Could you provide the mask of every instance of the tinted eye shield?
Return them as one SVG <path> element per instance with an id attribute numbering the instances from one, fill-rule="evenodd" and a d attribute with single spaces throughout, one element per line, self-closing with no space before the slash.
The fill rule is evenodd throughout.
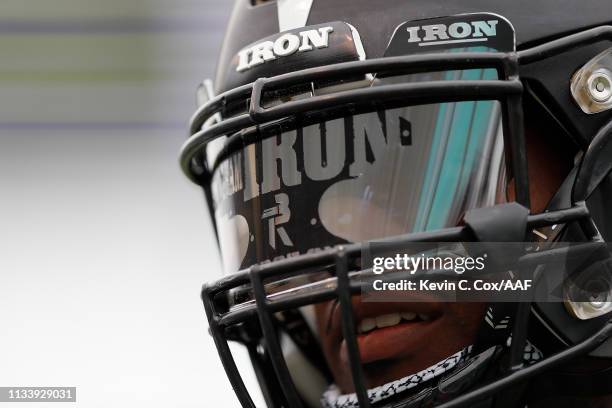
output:
<path id="1" fill-rule="evenodd" d="M 557 55 L 580 46 L 612 38 L 612 27 L 602 26 L 552 41 L 543 45 L 516 52 L 503 53 L 495 52 L 475 52 L 437 53 L 381 58 L 343 63 L 307 69 L 269 78 L 262 78 L 252 83 L 241 86 L 209 99 L 190 119 L 190 137 L 181 147 L 180 161 L 182 170 L 193 182 L 203 185 L 210 177 L 215 165 L 202 160 L 202 154 L 209 142 L 223 135 L 233 135 L 242 130 L 280 120 L 300 120 L 302 125 L 320 121 L 319 115 L 331 120 L 330 111 L 339 111 L 334 117 L 339 117 L 349 109 L 354 113 L 370 111 L 393 104 L 405 106 L 430 103 L 472 100 L 498 100 L 508 106 L 514 114 L 512 118 L 522 122 L 522 112 L 514 113 L 515 109 L 520 110 L 520 95 L 523 91 L 521 82 L 518 78 L 519 65 L 537 62 Z M 331 95 L 321 95 L 284 103 L 268 108 L 262 107 L 261 101 L 266 99 L 265 94 L 293 87 L 312 90 L 317 82 L 343 81 L 347 78 L 377 73 L 378 77 L 458 69 L 477 69 L 492 68 L 497 70 L 498 80 L 460 81 L 441 81 L 386 85 L 380 87 L 343 91 Z M 220 115 L 232 106 L 240 112 L 245 105 L 248 111 L 220 120 Z M 528 205 L 526 192 L 517 184 L 518 202 Z M 517 127 L 518 135 L 510 138 L 522 140 L 522 127 Z M 504 121 L 512 123 L 504 112 Z M 518 179 L 522 178 L 520 172 L 514 174 Z M 520 150 L 524 150 L 523 143 L 518 143 Z M 249 140 L 242 143 L 253 143 L 258 140 Z M 513 171 L 516 164 L 517 158 L 513 163 Z"/>
<path id="2" fill-rule="evenodd" d="M 348 112 L 355 114 L 401 106 L 408 106 L 447 102 L 487 100 L 497 100 L 501 102 L 505 129 L 511 130 L 517 141 L 509 144 L 514 152 L 512 170 L 518 180 L 526 180 L 526 170 L 518 157 L 525 157 L 522 129 L 520 98 L 523 88 L 518 78 L 516 55 L 511 53 L 442 53 L 384 58 L 344 63 L 308 69 L 271 78 L 263 78 L 215 97 L 197 111 L 191 120 L 190 132 L 192 136 L 183 145 L 181 156 L 181 166 L 186 175 L 194 182 L 205 185 L 218 163 L 233 152 L 247 144 L 254 143 L 265 136 L 250 132 L 247 140 L 242 133 L 235 133 L 254 127 L 264 127 L 272 122 L 281 121 L 285 126 L 306 125 L 343 116 Z M 379 76 L 395 76 L 434 71 L 495 68 L 499 80 L 450 80 L 392 84 L 337 92 L 331 95 L 317 95 L 268 107 L 262 107 L 262 100 L 268 99 L 270 93 L 299 85 L 310 85 L 320 81 L 329 81 L 375 73 Z M 210 162 L 203 160 L 201 155 L 212 140 L 225 135 L 235 135 L 226 140 L 222 156 Z M 203 129 L 201 128 L 208 120 L 228 107 L 243 104 L 249 105 L 248 112 L 230 117 Z M 518 201 L 528 206 L 527 184 L 517 185 Z"/>

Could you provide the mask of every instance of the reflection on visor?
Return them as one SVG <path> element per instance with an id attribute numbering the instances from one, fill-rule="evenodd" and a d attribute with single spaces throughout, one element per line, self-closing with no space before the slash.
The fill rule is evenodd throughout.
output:
<path id="1" fill-rule="evenodd" d="M 405 107 L 349 116 L 296 129 L 272 132 L 259 142 L 248 145 L 222 162 L 216 170 L 212 182 L 212 192 L 221 248 L 226 272 L 231 273 L 254 264 L 324 249 L 342 243 L 364 241 L 413 232 L 456 226 L 467 209 L 495 205 L 504 185 L 504 154 L 499 102 L 476 101 Z M 427 74 L 428 79 L 491 79 L 496 77 L 493 70 L 469 70 Z"/>
<path id="2" fill-rule="evenodd" d="M 380 158 L 367 167 L 359 177 L 339 182 L 327 189 L 319 202 L 319 214 L 324 227 L 335 235 L 352 242 L 356 242 L 413 232 L 437 229 L 457 224 L 466 210 L 475 207 L 491 205 L 495 203 L 503 156 L 502 138 L 499 134 L 499 109 L 492 103 L 484 102 L 437 105 L 437 112 L 428 107 L 419 107 L 387 112 L 387 116 L 400 119 L 417 117 L 419 126 L 414 126 L 414 135 L 425 134 L 432 137 L 415 138 L 409 146 L 384 146 L 378 153 Z"/>

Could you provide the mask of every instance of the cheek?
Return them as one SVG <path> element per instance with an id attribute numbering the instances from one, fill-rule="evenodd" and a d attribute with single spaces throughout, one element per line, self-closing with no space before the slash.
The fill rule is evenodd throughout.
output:
<path id="1" fill-rule="evenodd" d="M 449 315 L 455 323 L 455 329 L 457 333 L 455 334 L 465 338 L 474 338 L 479 327 L 483 319 L 487 304 L 485 303 L 478 303 L 474 302 L 472 303 L 453 303 L 449 304 Z"/>
<path id="2" fill-rule="evenodd" d="M 333 341 L 331 337 L 328 333 L 329 315 L 334 302 L 330 301 L 329 302 L 319 303 L 314 305 L 314 309 L 316 321 L 316 326 L 320 339 L 321 345 L 325 354 L 329 356 L 332 346 Z"/>
<path id="3" fill-rule="evenodd" d="M 328 317 L 333 307 L 333 301 L 326 302 L 314 305 L 317 329 L 319 333 L 320 344 L 325 357 L 334 379 L 334 383 L 338 385 L 342 389 L 350 389 L 351 385 L 351 380 L 349 368 L 342 364 L 340 358 L 340 343 L 334 340 L 333 336 L 328 333 Z"/>
<path id="4" fill-rule="evenodd" d="M 314 305 L 314 308 L 316 324 L 317 330 L 320 332 L 318 333 L 322 335 L 324 334 L 322 329 L 325 323 L 322 321 L 324 320 L 325 308 L 326 303 L 318 303 Z"/>

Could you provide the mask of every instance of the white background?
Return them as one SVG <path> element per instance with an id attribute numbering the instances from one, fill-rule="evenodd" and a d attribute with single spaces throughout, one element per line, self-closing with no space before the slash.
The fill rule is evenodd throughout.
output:
<path id="1" fill-rule="evenodd" d="M 195 88 L 201 79 L 212 76 L 231 2 L 227 0 L 56 0 L 2 0 L 0 10 L 0 386 L 77 386 L 77 404 L 54 403 L 54 407 L 229 407 L 238 405 L 208 333 L 198 292 L 203 282 L 217 276 L 219 260 L 202 194 L 181 175 L 177 160 L 179 148 L 186 136 L 187 121 L 194 109 Z M 18 408 L 41 407 L 37 404 L 19 403 Z"/>

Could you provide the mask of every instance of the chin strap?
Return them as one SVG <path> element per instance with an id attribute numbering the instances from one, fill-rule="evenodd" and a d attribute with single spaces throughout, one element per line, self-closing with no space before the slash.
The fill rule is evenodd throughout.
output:
<path id="1" fill-rule="evenodd" d="M 488 257 L 488 261 L 495 268 L 501 271 L 507 269 L 508 265 L 495 265 L 494 263 L 497 259 L 512 260 L 518 260 L 521 254 L 522 247 L 517 245 L 501 246 L 500 242 L 516 243 L 525 241 L 527 234 L 527 220 L 530 210 L 517 203 L 508 203 L 495 206 L 475 209 L 468 211 L 464 217 L 464 222 L 478 242 L 474 245 L 464 244 L 471 252 L 486 253 Z M 508 302 L 489 303 L 483 322 L 478 331 L 476 341 L 474 345 L 475 352 L 479 353 L 500 344 L 504 344 L 505 340 L 512 334 L 512 320 L 517 312 L 518 303 Z M 517 253 L 507 253 L 513 251 Z"/>
<path id="2" fill-rule="evenodd" d="M 485 380 L 488 374 L 496 371 L 496 364 L 510 345 L 512 340 L 508 338 L 504 346 L 495 346 L 475 355 L 471 355 L 474 347 L 470 346 L 437 363 L 419 372 L 368 390 L 368 396 L 371 404 L 379 404 L 389 408 L 410 408 L 435 406 L 449 400 L 471 388 L 475 384 Z M 321 403 L 324 408 L 359 408 L 356 393 L 342 394 L 336 385 L 331 385 L 321 398 Z M 542 359 L 543 355 L 534 345 L 527 341 L 524 351 L 523 358 L 526 365 L 532 364 Z M 490 408 L 490 400 L 481 406 Z M 519 394 L 514 397 L 520 398 Z"/>
<path id="3" fill-rule="evenodd" d="M 447 358 L 423 370 L 395 381 L 368 390 L 369 401 L 373 404 L 385 400 L 410 390 L 414 389 L 447 372 L 463 361 L 467 359 L 471 350 L 471 345 Z M 331 385 L 327 391 L 323 394 L 321 402 L 324 408 L 355 408 L 359 407 L 356 393 L 342 394 L 337 386 Z"/>

